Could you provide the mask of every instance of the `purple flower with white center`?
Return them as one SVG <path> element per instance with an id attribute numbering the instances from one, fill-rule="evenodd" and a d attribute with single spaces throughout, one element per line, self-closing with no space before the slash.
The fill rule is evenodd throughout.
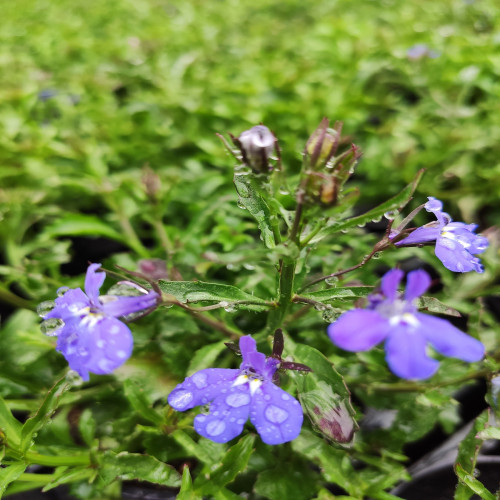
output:
<path id="1" fill-rule="evenodd" d="M 369 303 L 367 309 L 356 309 L 343 313 L 336 322 L 328 326 L 328 334 L 333 343 L 347 351 L 366 351 L 385 340 L 386 359 L 391 371 L 403 379 L 425 379 L 431 377 L 438 369 L 438 361 L 427 356 L 427 345 L 431 344 L 436 351 L 446 356 L 458 358 L 468 362 L 480 361 L 484 354 L 484 347 L 482 343 L 453 326 L 446 320 L 418 312 L 414 301 L 428 289 L 431 282 L 429 275 L 423 269 L 408 273 L 405 296 L 401 296 L 396 290 L 404 274 L 400 269 L 393 269 L 385 274 L 381 282 L 382 301 L 379 293 L 368 297 Z"/>
<path id="2" fill-rule="evenodd" d="M 264 442 L 271 445 L 281 444 L 293 440 L 299 435 L 303 420 L 302 408 L 297 400 L 272 382 L 273 376 L 281 362 L 277 359 L 267 357 L 256 350 L 256 341 L 250 336 L 242 336 L 239 343 L 243 361 L 238 369 L 204 369 L 188 377 L 169 394 L 168 401 L 171 407 L 179 411 L 184 411 L 200 405 L 210 404 L 209 413 L 197 415 L 194 420 L 194 428 L 202 436 L 218 443 L 225 443 L 239 435 L 249 417 Z"/>
<path id="3" fill-rule="evenodd" d="M 437 220 L 414 230 L 409 236 L 395 243 L 396 246 L 406 246 L 436 242 L 435 253 L 447 269 L 456 272 L 464 272 L 475 271 L 481 274 L 484 270 L 479 258 L 474 256 L 485 251 L 489 244 L 487 238 L 474 234 L 478 225 L 453 222 L 448 214 L 442 211 L 442 202 L 432 197 L 428 197 L 428 201 L 424 206 L 427 211 L 435 214 Z"/>
<path id="4" fill-rule="evenodd" d="M 80 288 L 68 290 L 55 300 L 55 307 L 49 312 L 43 315 L 44 320 L 59 320 L 59 327 L 52 335 L 58 335 L 57 348 L 67 360 L 71 369 L 75 370 L 86 382 L 89 378 L 89 372 L 97 374 L 108 374 L 120 366 L 130 357 L 133 346 L 133 339 L 129 328 L 121 321 L 116 318 L 152 308 L 158 303 L 159 295 L 152 291 L 143 293 L 139 296 L 117 296 L 109 295 L 99 296 L 99 290 L 106 276 L 104 272 L 97 272 L 101 264 L 91 264 L 87 271 L 85 281 L 85 294 Z"/>

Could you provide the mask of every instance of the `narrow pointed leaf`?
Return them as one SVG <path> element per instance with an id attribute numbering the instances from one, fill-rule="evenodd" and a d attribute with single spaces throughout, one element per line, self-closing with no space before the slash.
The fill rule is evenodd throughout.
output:
<path id="1" fill-rule="evenodd" d="M 198 281 L 168 281 L 160 280 L 159 285 L 162 292 L 173 296 L 179 301 L 183 303 L 212 302 L 227 302 L 227 306 L 235 305 L 239 308 L 253 310 L 264 310 L 269 309 L 264 300 L 247 293 L 234 286 L 214 283 L 209 283 Z"/>
<path id="2" fill-rule="evenodd" d="M 271 213 L 269 207 L 263 197 L 261 192 L 251 174 L 247 175 L 234 175 L 234 183 L 239 196 L 240 202 L 256 220 L 258 224 L 262 239 L 267 248 L 274 248 L 276 244 L 272 226 Z"/>
<path id="3" fill-rule="evenodd" d="M 374 220 L 380 219 L 387 212 L 397 210 L 401 210 L 410 200 L 424 172 L 423 168 L 417 174 L 414 180 L 399 193 L 385 202 L 369 211 L 361 215 L 341 221 L 333 221 L 327 224 L 316 236 L 311 239 L 311 243 L 317 242 L 327 236 L 358 226 L 362 226 Z"/>
<path id="4" fill-rule="evenodd" d="M 24 472 L 27 466 L 27 464 L 23 462 L 15 463 L 6 467 L 0 468 L 0 498 L 1 498 L 7 487 L 10 484 L 20 477 Z"/>

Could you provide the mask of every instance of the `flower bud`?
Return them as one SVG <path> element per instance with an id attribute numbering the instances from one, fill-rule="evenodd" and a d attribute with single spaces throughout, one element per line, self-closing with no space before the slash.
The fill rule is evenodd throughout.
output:
<path id="1" fill-rule="evenodd" d="M 339 144 L 340 136 L 341 123 L 336 124 L 334 129 L 328 127 L 329 121 L 325 117 L 309 139 L 306 145 L 305 152 L 308 162 L 308 167 L 317 170 L 326 165 L 329 160 L 335 153 Z"/>
<path id="2" fill-rule="evenodd" d="M 257 125 L 248 130 L 243 132 L 238 138 L 239 145 L 243 155 L 243 159 L 255 172 L 262 173 L 268 172 L 270 168 L 268 160 L 274 151 L 276 139 L 272 132 L 266 127 L 262 125 Z"/>

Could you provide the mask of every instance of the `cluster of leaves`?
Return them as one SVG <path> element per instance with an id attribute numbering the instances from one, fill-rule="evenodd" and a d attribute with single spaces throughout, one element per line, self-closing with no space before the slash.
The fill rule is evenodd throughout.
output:
<path id="1" fill-rule="evenodd" d="M 420 184 L 420 204 L 429 193 L 452 203 L 452 212 L 471 222 L 477 214 L 485 227 L 495 221 L 500 165 L 495 133 L 500 124 L 494 105 L 499 94 L 496 33 L 500 18 L 494 0 L 429 2 L 400 5 L 397 1 L 373 2 L 226 2 L 179 1 L 35 2 L 4 3 L 0 33 L 0 213 L 2 329 L 0 339 L 0 430 L 1 444 L 0 495 L 36 488 L 47 490 L 68 483 L 75 498 L 119 498 L 123 481 L 144 481 L 165 487 L 182 499 L 207 497 L 233 498 L 242 493 L 269 499 L 348 498 L 392 498 L 387 490 L 407 477 L 405 447 L 439 425 L 449 433 L 461 422 L 454 394 L 466 382 L 498 372 L 498 322 L 480 298 L 498 292 L 498 237 L 493 234 L 484 276 L 457 276 L 440 269 L 447 304 L 469 316 L 468 331 L 483 341 L 491 355 L 480 370 L 448 359 L 428 384 L 402 383 L 388 372 L 380 350 L 359 354 L 340 352 L 326 339 L 325 326 L 370 291 L 382 269 L 415 254 L 413 248 L 384 253 L 384 267 L 377 256 L 342 282 L 333 279 L 317 289 L 298 290 L 312 278 L 356 265 L 373 250 L 374 236 L 362 227 L 403 206 L 413 195 L 418 168 L 429 169 Z M 271 449 L 249 432 L 229 446 L 200 439 L 192 430 L 192 414 L 176 414 L 166 406 L 166 396 L 180 380 L 202 368 L 236 366 L 223 342 L 251 332 L 270 353 L 268 312 L 277 300 L 278 265 L 298 261 L 292 294 L 301 295 L 282 316 L 275 314 L 271 321 L 286 328 L 285 354 L 314 368 L 314 374 L 282 376 L 281 386 L 296 390 L 310 419 L 296 441 Z M 53 298 L 58 286 L 79 287 L 88 261 L 146 272 L 156 263 L 162 291 L 180 304 L 157 312 L 134 325 L 134 357 L 113 376 L 95 377 L 83 387 L 67 371 L 65 360 L 54 350 L 54 341 L 40 334 L 35 304 Z M 294 188 L 300 180 L 298 156 L 308 131 L 331 109 L 363 149 L 366 159 L 344 191 L 341 205 L 310 212 L 312 223 L 303 233 L 309 248 L 280 243 L 276 235 L 293 229 Z M 261 178 L 235 177 L 214 133 L 242 129 L 262 121 L 280 133 L 285 169 L 267 185 Z M 456 496 L 461 500 L 474 493 L 490 498 L 474 474 L 475 458 L 483 440 L 499 436 L 483 414 L 461 447 L 456 469 L 461 484 Z M 364 412 L 390 409 L 394 418 L 376 429 L 362 425 L 353 443 L 348 444 Z M 406 50 L 416 42 L 426 42 L 440 57 L 409 60 Z M 314 417 L 317 404 L 339 411 L 332 420 Z M 362 203 L 376 208 L 359 216 L 357 186 L 362 188 Z M 440 302 L 427 298 L 424 308 L 449 314 Z M 487 401 L 499 417 L 497 397 L 493 385 Z M 431 249 L 420 249 L 419 258 L 435 264 Z M 344 380 L 355 398 L 352 404 Z"/>

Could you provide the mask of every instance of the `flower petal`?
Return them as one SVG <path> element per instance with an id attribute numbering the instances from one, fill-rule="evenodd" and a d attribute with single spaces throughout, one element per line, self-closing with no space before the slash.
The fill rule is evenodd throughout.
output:
<path id="1" fill-rule="evenodd" d="M 250 415 L 250 419 L 260 435 L 264 443 L 272 445 L 281 444 L 293 440 L 299 435 L 303 421 L 303 412 L 300 403 L 292 396 L 277 386 L 270 382 L 264 382 L 254 395 L 252 401 Z"/>
<path id="2" fill-rule="evenodd" d="M 432 242 L 436 240 L 439 236 L 441 231 L 441 225 L 437 222 L 433 222 L 424 226 L 423 226 L 416 229 L 412 232 L 405 238 L 395 243 L 395 246 L 412 245 Z"/>
<path id="3" fill-rule="evenodd" d="M 89 299 L 81 289 L 77 288 L 78 289 L 70 289 L 62 296 L 55 299 L 55 306 L 49 313 L 44 316 L 44 319 L 54 318 L 58 318 L 65 320 L 72 317 L 79 316 L 85 313 L 81 310 L 91 306 Z"/>
<path id="4" fill-rule="evenodd" d="M 70 369 L 75 370 L 82 378 L 85 382 L 89 380 L 89 372 L 87 368 L 87 363 L 90 358 L 90 352 L 88 348 L 88 330 L 80 327 L 80 318 L 74 318 L 66 321 L 57 339 L 57 344 L 56 349 L 63 354 L 69 365 Z"/>
<path id="5" fill-rule="evenodd" d="M 479 258 L 475 257 L 464 248 L 460 242 L 446 237 L 440 237 L 436 242 L 435 252 L 436 256 L 440 259 L 444 266 L 448 269 L 455 272 L 467 272 L 475 270 L 476 272 L 481 273 L 484 271 Z"/>
<path id="6" fill-rule="evenodd" d="M 155 306 L 158 300 L 158 294 L 152 291 L 147 294 L 139 296 L 101 296 L 101 304 L 99 308 L 103 313 L 109 316 L 116 317 L 125 316 L 132 313 L 144 310 L 149 309 Z M 108 298 L 104 303 L 103 297 Z"/>
<path id="7" fill-rule="evenodd" d="M 88 326 L 88 338 L 86 346 L 90 353 L 90 357 L 86 363 L 86 368 L 89 372 L 97 374 L 110 374 L 127 360 L 131 355 L 133 348 L 133 338 L 129 328 L 123 323 L 117 319 L 105 317 L 95 322 L 90 322 Z"/>
<path id="8" fill-rule="evenodd" d="M 390 326 L 389 321 L 377 312 L 372 310 L 355 309 L 343 313 L 337 320 L 328 327 L 328 334 L 333 343 L 345 350 L 352 351 L 365 351 L 370 349 L 380 342 L 386 337 L 390 330 Z"/>
<path id="9" fill-rule="evenodd" d="M 411 301 L 421 296 L 429 287 L 431 283 L 431 279 L 429 275 L 426 271 L 420 269 L 410 272 L 407 277 L 407 282 L 405 296 L 405 301 Z"/>
<path id="10" fill-rule="evenodd" d="M 427 339 L 440 354 L 461 359 L 468 362 L 473 362 L 481 360 L 484 355 L 484 346 L 480 341 L 468 335 L 460 330 L 444 319 L 417 312 L 416 316 L 418 320 L 422 325 L 421 330 Z"/>
<path id="11" fill-rule="evenodd" d="M 256 348 L 256 342 L 249 334 L 240 338 L 239 344 L 241 353 L 242 353 L 243 361 L 239 368 L 243 369 L 247 369 L 252 368 L 259 373 L 263 373 L 265 369 L 266 365 L 265 364 L 266 358 L 264 354 L 257 351 Z"/>
<path id="12" fill-rule="evenodd" d="M 226 394 L 222 394 L 216 397 L 210 405 L 209 415 L 202 414 L 197 416 L 194 421 L 194 427 L 197 432 L 204 437 L 218 443 L 224 443 L 229 441 L 241 433 L 246 422 L 250 411 L 251 397 L 248 384 L 230 388 Z"/>
<path id="13" fill-rule="evenodd" d="M 85 281 L 85 291 L 90 300 L 93 305 L 97 306 L 99 305 L 98 298 L 99 294 L 99 290 L 103 283 L 105 279 L 106 275 L 104 272 L 96 272 L 101 266 L 101 264 L 94 263 L 89 266 L 87 270 Z"/>
<path id="14" fill-rule="evenodd" d="M 184 411 L 199 405 L 203 405 L 208 403 L 220 394 L 227 392 L 231 389 L 233 383 L 240 373 L 240 370 L 234 369 L 222 369 L 212 368 L 199 371 L 187 378 L 183 382 L 175 387 L 168 397 L 168 402 L 171 407 L 178 411 Z"/>
<path id="15" fill-rule="evenodd" d="M 387 299 L 394 301 L 397 296 L 397 290 L 400 283 L 404 275 L 403 271 L 399 269 L 392 269 L 385 274 L 382 279 L 381 284 L 381 289 Z"/>
<path id="16" fill-rule="evenodd" d="M 386 354 L 386 359 L 391 371 L 401 378 L 410 379 L 425 379 L 430 377 L 437 371 L 439 364 L 436 360 L 429 358 L 426 353 L 426 339 L 418 327 L 402 323 L 394 326 L 385 344 Z"/>

